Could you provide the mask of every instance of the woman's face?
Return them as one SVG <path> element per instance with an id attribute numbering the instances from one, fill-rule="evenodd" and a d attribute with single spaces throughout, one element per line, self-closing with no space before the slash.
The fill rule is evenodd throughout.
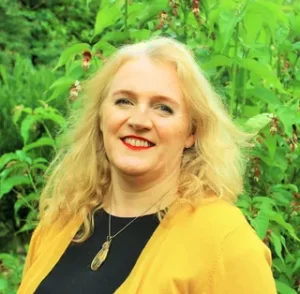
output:
<path id="1" fill-rule="evenodd" d="M 180 86 L 180 81 L 172 65 L 156 63 L 145 57 L 129 61 L 122 66 L 113 78 L 108 96 L 103 105 L 102 111 L 101 128 L 103 135 L 105 149 L 112 167 L 123 174 L 134 176 L 150 175 L 158 177 L 180 168 L 182 154 L 184 148 L 192 146 L 194 142 L 194 137 L 190 132 L 189 124 L 190 119 L 187 107 L 184 100 Z"/>

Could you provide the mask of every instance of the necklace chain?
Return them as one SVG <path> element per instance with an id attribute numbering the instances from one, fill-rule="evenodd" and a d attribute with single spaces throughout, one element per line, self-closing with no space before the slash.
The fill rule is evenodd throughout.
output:
<path id="1" fill-rule="evenodd" d="M 113 235 L 111 235 L 111 214 L 109 214 L 108 233 L 107 240 L 102 244 L 102 248 L 100 250 L 96 255 L 92 261 L 91 266 L 91 270 L 96 271 L 103 264 L 106 259 L 109 252 L 111 243 L 113 238 L 114 238 L 128 227 L 137 219 L 145 214 L 152 208 L 162 200 L 168 193 L 168 192 L 161 197 L 152 205 L 148 208 L 140 215 L 139 215 L 133 219 L 120 230 L 116 233 Z"/>
<path id="2" fill-rule="evenodd" d="M 111 214 L 109 214 L 109 230 L 108 234 L 107 239 L 111 240 L 121 233 L 123 231 L 128 227 L 137 219 L 144 215 L 150 210 L 160 201 L 165 197 L 167 193 L 166 193 L 156 202 L 148 208 L 141 214 L 137 216 L 133 219 L 120 230 L 116 233 L 113 235 L 111 235 Z"/>

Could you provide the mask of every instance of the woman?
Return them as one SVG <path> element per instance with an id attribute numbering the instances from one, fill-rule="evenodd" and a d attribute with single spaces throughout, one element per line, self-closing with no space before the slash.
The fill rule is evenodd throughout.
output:
<path id="1" fill-rule="evenodd" d="M 41 219 L 31 241 L 19 294 L 70 293 L 143 293 L 204 293 L 220 294 L 228 293 L 271 294 L 276 292 L 271 270 L 271 257 L 269 249 L 259 239 L 238 208 L 232 204 L 242 189 L 243 160 L 240 151 L 249 137 L 234 126 L 220 100 L 207 81 L 188 50 L 183 44 L 167 38 L 159 38 L 123 47 L 111 58 L 87 85 L 89 93 L 82 101 L 82 106 L 71 118 L 72 123 L 64 139 L 65 144 L 54 161 L 51 175 L 41 196 Z"/>

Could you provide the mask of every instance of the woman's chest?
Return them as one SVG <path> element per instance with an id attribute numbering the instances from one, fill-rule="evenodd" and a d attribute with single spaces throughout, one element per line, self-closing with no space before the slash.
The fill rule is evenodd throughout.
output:
<path id="1" fill-rule="evenodd" d="M 214 245 L 209 246 L 207 242 L 199 240 L 195 240 L 192 242 L 183 236 L 170 234 L 166 239 L 162 234 L 162 238 L 155 243 L 151 244 L 140 257 L 137 263 L 127 279 L 116 292 L 116 294 L 135 293 L 147 294 L 154 293 L 162 294 L 163 293 L 187 293 L 204 294 L 209 293 L 209 280 L 211 277 L 215 256 L 216 249 Z"/>

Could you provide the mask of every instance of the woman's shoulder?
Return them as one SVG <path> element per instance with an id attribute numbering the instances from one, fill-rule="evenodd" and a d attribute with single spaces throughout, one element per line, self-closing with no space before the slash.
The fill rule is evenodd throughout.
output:
<path id="1" fill-rule="evenodd" d="M 241 241 L 244 243 L 243 248 L 246 250 L 265 252 L 269 260 L 269 251 L 266 251 L 266 245 L 260 240 L 255 231 L 251 226 L 242 212 L 236 205 L 225 200 L 219 198 L 213 200 L 202 202 L 193 209 L 186 209 L 183 213 L 175 215 L 176 223 L 174 227 L 173 234 L 174 239 L 178 240 L 178 236 L 184 236 L 185 243 L 189 245 L 191 251 L 198 251 L 200 245 L 210 251 L 219 250 L 222 248 L 232 248 L 228 251 L 237 251 L 241 250 Z"/>
<path id="2" fill-rule="evenodd" d="M 242 212 L 235 203 L 230 202 L 222 198 L 214 197 L 214 198 L 202 201 L 198 203 L 195 207 L 194 215 L 196 219 L 199 218 L 201 219 L 205 217 L 209 221 L 213 223 L 219 223 L 223 226 L 227 226 L 235 225 L 239 223 L 245 223 L 246 219 Z M 222 222 L 219 221 L 222 220 Z"/>
<path id="3" fill-rule="evenodd" d="M 209 238 L 213 238 L 219 241 L 226 238 L 226 236 L 237 230 L 241 227 L 245 227 L 245 231 L 253 231 L 250 225 L 240 209 L 234 204 L 221 198 L 215 198 L 207 201 L 203 201 L 196 206 L 194 210 L 190 212 L 187 220 L 190 224 L 189 225 L 195 233 L 199 235 L 199 238 L 203 238 L 205 236 Z"/>

